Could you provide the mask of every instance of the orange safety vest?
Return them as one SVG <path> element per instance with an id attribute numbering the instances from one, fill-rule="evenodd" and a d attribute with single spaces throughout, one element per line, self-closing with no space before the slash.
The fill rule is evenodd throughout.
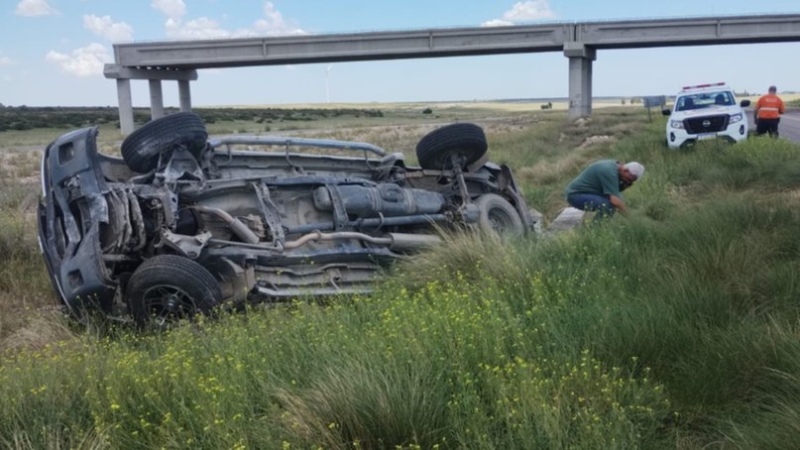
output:
<path id="1" fill-rule="evenodd" d="M 757 118 L 762 119 L 778 119 L 785 111 L 784 103 L 777 95 L 771 94 L 766 94 L 759 99 L 756 105 Z"/>

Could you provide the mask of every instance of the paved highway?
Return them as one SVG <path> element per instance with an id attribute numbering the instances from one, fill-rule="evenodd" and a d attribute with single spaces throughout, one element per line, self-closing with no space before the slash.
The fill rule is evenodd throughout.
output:
<path id="1" fill-rule="evenodd" d="M 788 111 L 782 116 L 779 128 L 779 132 L 781 136 L 795 142 L 800 143 L 800 111 L 795 110 L 793 111 Z"/>

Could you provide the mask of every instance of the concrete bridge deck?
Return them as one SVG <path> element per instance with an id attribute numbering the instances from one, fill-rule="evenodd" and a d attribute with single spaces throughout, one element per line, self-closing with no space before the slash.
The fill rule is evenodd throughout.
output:
<path id="1" fill-rule="evenodd" d="M 197 79 L 197 70 L 211 68 L 419 58 L 561 51 L 569 59 L 569 117 L 576 118 L 591 115 L 592 81 L 592 63 L 596 58 L 597 50 L 681 46 L 759 43 L 800 42 L 800 14 L 785 14 L 694 18 L 563 23 L 498 27 L 452 28 L 405 31 L 248 38 L 194 41 L 149 42 L 114 45 L 115 63 L 106 65 L 105 76 L 116 80 L 120 110 L 120 121 L 123 135 L 133 131 L 130 79 L 147 79 L 150 86 L 152 117 L 157 118 L 163 115 L 161 80 L 177 80 L 181 110 L 191 110 L 190 81 Z"/>

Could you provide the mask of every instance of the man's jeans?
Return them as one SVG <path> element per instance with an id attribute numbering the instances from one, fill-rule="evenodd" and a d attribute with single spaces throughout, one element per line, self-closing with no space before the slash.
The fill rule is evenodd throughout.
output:
<path id="1" fill-rule="evenodd" d="M 615 208 L 611 203 L 608 197 L 595 194 L 572 194 L 567 199 L 568 203 L 573 207 L 585 211 L 598 211 L 594 219 L 599 220 L 605 217 L 609 217 L 613 216 L 615 212 Z"/>
<path id="2" fill-rule="evenodd" d="M 757 127 L 756 134 L 761 135 L 768 133 L 770 137 L 779 137 L 779 129 L 780 118 L 775 118 L 773 119 L 758 119 L 757 123 Z"/>

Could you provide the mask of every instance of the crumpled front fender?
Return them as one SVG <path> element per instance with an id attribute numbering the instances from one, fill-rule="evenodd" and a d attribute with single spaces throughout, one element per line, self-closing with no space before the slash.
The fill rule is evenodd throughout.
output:
<path id="1" fill-rule="evenodd" d="M 97 127 L 82 129 L 63 135 L 51 143 L 44 152 L 41 171 L 43 196 L 39 206 L 38 221 L 39 243 L 53 283 L 64 303 L 73 311 L 86 303 L 98 304 L 103 310 L 110 311 L 117 283 L 109 277 L 103 258 L 100 242 L 100 225 L 108 222 L 108 204 L 105 197 L 109 190 L 100 169 L 96 145 Z"/>

